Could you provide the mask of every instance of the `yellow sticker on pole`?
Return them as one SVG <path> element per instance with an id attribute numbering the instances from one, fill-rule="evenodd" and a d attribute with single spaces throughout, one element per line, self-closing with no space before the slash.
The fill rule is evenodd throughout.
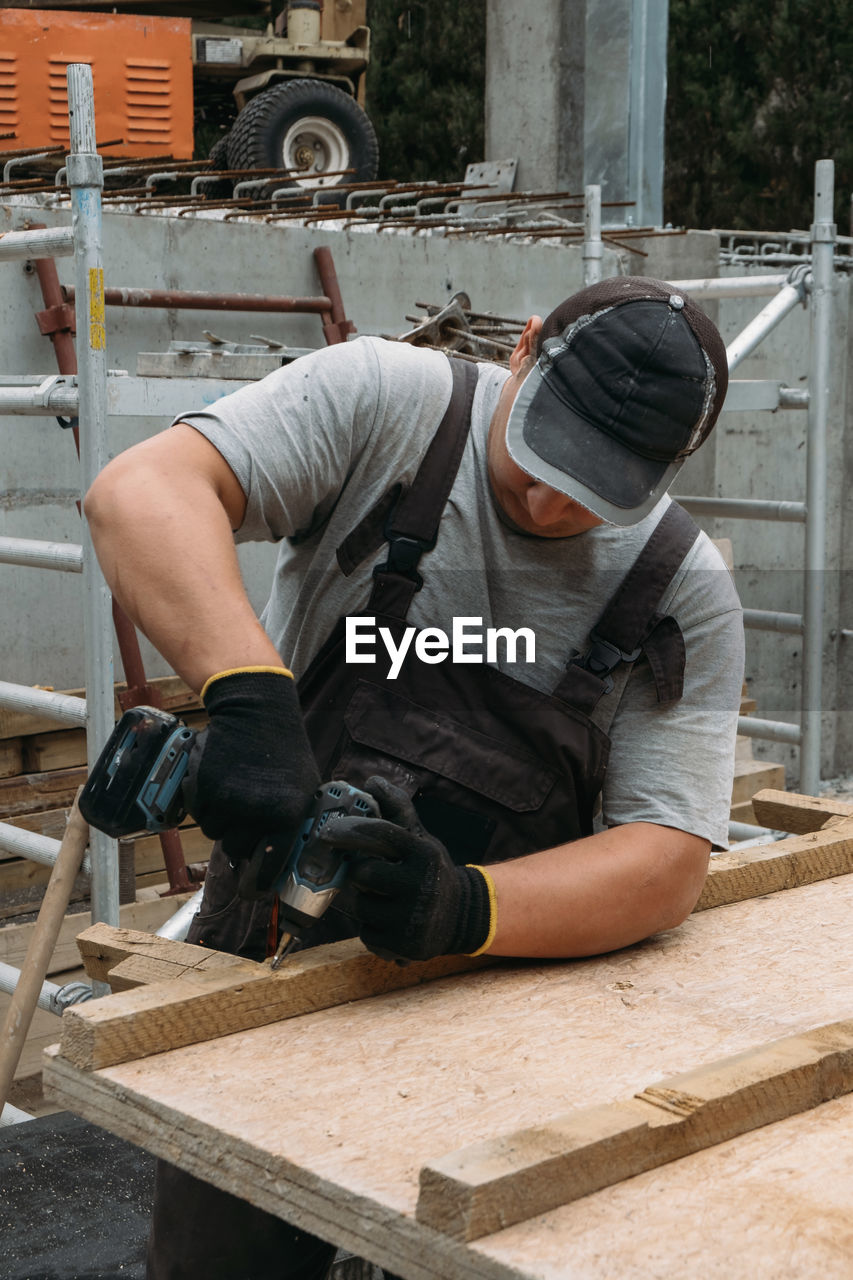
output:
<path id="1" fill-rule="evenodd" d="M 90 268 L 89 273 L 89 345 L 92 350 L 105 350 L 106 345 L 104 284 L 102 268 Z"/>

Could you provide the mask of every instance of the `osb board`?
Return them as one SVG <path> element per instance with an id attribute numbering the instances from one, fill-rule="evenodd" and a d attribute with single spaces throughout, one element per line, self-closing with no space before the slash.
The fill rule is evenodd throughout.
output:
<path id="1" fill-rule="evenodd" d="M 786 1132 L 811 1133 L 829 1107 L 853 1125 L 853 1103 L 840 1101 L 733 1141 L 760 1153 L 743 1164 L 744 1187 L 733 1188 L 723 1147 L 683 1160 L 466 1247 L 414 1222 L 420 1167 L 483 1138 L 546 1122 L 558 1113 L 629 1097 L 659 1079 L 850 1014 L 853 1009 L 852 875 L 694 915 L 680 929 L 612 955 L 574 962 L 512 964 L 354 1003 L 86 1075 L 51 1056 L 45 1079 L 62 1104 L 198 1174 L 413 1280 L 464 1277 L 591 1277 L 709 1274 L 737 1277 L 791 1275 L 791 1209 L 780 1224 L 773 1176 L 784 1179 Z M 807 1264 L 798 1274 L 851 1275 L 849 1204 L 853 1189 L 853 1161 L 836 1135 L 816 1159 L 812 1201 L 834 1187 L 817 1224 L 804 1233 Z M 835 1231 L 832 1204 L 845 1206 L 841 1245 L 823 1238 L 823 1228 Z M 630 1270 L 639 1239 L 660 1270 Z M 684 1235 L 703 1265 L 685 1266 Z M 749 1197 L 761 1207 L 754 1232 Z M 640 1182 L 657 1188 L 653 1196 L 635 1191 Z M 685 1178 L 692 1180 L 692 1196 L 681 1196 Z M 705 1212 L 710 1189 L 718 1212 Z M 778 1171 L 762 1181 L 765 1162 Z"/>

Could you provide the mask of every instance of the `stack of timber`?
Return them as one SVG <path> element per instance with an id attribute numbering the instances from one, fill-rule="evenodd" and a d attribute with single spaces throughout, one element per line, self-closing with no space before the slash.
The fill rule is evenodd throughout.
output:
<path id="1" fill-rule="evenodd" d="M 198 1176 L 409 1280 L 598 1280 L 688 1274 L 772 1280 L 781 1275 L 848 1277 L 853 1273 L 849 1212 L 853 1175 L 844 1138 L 853 1124 L 853 972 L 849 924 L 853 908 L 853 804 L 765 790 L 753 801 L 759 823 L 796 832 L 787 840 L 714 857 L 698 907 L 682 927 L 610 955 L 555 962 L 454 958 L 398 968 L 348 941 L 293 957 L 280 969 L 97 924 L 80 936 L 80 950 L 89 975 L 109 982 L 116 993 L 65 1012 L 58 1044 L 45 1055 L 45 1084 L 55 1101 Z"/>

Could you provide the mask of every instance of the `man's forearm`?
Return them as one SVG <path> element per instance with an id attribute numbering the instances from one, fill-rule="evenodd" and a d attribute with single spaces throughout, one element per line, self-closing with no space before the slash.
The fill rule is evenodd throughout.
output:
<path id="1" fill-rule="evenodd" d="M 599 954 L 630 945 L 656 932 L 677 926 L 690 913 L 701 891 L 707 871 L 710 842 L 675 829 L 647 823 L 632 823 L 519 859 L 488 867 L 497 895 L 497 930 L 489 953 L 508 956 L 563 957 Z"/>
<path id="2" fill-rule="evenodd" d="M 235 551 L 229 515 L 216 486 L 205 472 L 191 465 L 194 452 L 211 448 L 193 431 L 175 456 L 165 451 L 159 436 L 116 458 L 98 478 L 86 498 L 85 509 L 98 557 L 108 584 L 122 607 L 183 679 L 198 691 L 211 674 L 248 665 L 284 665 L 261 627 L 247 597 Z"/>

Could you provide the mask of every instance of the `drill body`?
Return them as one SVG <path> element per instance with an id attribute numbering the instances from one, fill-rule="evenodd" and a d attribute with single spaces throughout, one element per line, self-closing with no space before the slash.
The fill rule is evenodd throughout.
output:
<path id="1" fill-rule="evenodd" d="M 173 715 L 151 707 L 135 707 L 123 714 L 94 767 L 78 803 L 86 822 L 114 837 L 125 836 L 143 830 L 158 832 L 178 825 L 187 814 L 183 786 L 197 734 Z M 261 839 L 239 874 L 239 896 L 251 900 L 275 890 L 279 898 L 279 918 L 285 932 L 273 963 L 274 967 L 325 913 L 343 885 L 347 874 L 347 855 L 324 844 L 322 833 L 330 818 L 337 815 L 379 816 L 379 808 L 373 797 L 344 781 L 331 781 L 319 786 L 295 840 L 273 833 Z"/>

